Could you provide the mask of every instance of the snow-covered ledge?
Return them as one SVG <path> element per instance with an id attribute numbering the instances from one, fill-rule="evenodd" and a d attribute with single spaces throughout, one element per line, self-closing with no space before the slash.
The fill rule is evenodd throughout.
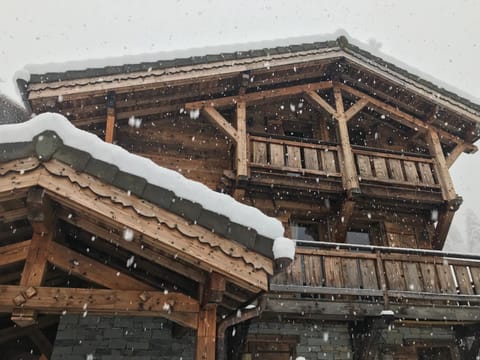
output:
<path id="1" fill-rule="evenodd" d="M 275 239 L 272 250 L 274 255 L 275 263 L 275 271 L 276 273 L 284 271 L 292 262 L 295 256 L 295 252 L 296 244 L 294 240 L 287 238 L 283 237 L 279 237 Z"/>

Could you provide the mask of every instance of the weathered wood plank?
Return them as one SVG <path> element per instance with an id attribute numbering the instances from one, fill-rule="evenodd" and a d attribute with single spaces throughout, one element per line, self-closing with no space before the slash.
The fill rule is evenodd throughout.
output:
<path id="1" fill-rule="evenodd" d="M 318 170 L 319 168 L 318 155 L 318 151 L 315 149 L 308 148 L 304 148 L 305 168 L 307 169 Z"/>
<path id="2" fill-rule="evenodd" d="M 287 146 L 286 161 L 287 159 L 286 165 L 289 167 L 298 168 L 302 168 L 300 147 L 294 146 Z"/>
<path id="3" fill-rule="evenodd" d="M 337 167 L 335 159 L 335 153 L 332 151 L 321 151 L 321 157 L 323 166 L 323 170 L 328 174 L 329 173 L 337 173 Z"/>
<path id="4" fill-rule="evenodd" d="M 344 288 L 343 281 L 341 258 L 337 257 L 325 257 L 324 260 L 325 278 L 326 282 L 326 286 L 331 287 Z"/>
<path id="5" fill-rule="evenodd" d="M 267 164 L 268 161 L 267 156 L 267 144 L 263 142 L 253 141 L 252 142 L 253 163 L 258 164 Z"/>
<path id="6" fill-rule="evenodd" d="M 427 163 L 418 163 L 419 170 L 421 178 L 421 181 L 426 184 L 432 185 L 436 183 L 434 179 L 432 171 L 431 164 Z"/>
<path id="7" fill-rule="evenodd" d="M 455 275 L 457 280 L 458 286 L 461 294 L 467 295 L 471 295 L 474 294 L 468 271 L 466 266 L 454 266 Z"/>
<path id="8" fill-rule="evenodd" d="M 394 180 L 401 181 L 405 181 L 402 169 L 401 161 L 396 159 L 389 159 L 388 162 L 390 170 L 391 176 Z"/>
<path id="9" fill-rule="evenodd" d="M 360 288 L 360 279 L 358 270 L 357 265 L 357 259 L 352 259 L 344 258 L 340 260 L 342 264 L 343 282 L 345 288 Z"/>
<path id="10" fill-rule="evenodd" d="M 384 261 L 386 276 L 388 285 L 388 289 L 397 290 L 404 290 L 406 289 L 405 285 L 405 281 L 403 272 L 402 263 L 394 261 Z"/>
<path id="11" fill-rule="evenodd" d="M 403 269 L 405 280 L 407 290 L 411 291 L 420 292 L 424 290 L 423 285 L 421 279 L 421 273 L 420 273 L 416 263 L 407 262 L 403 262 Z"/>
<path id="12" fill-rule="evenodd" d="M 408 182 L 418 183 L 419 181 L 419 177 L 415 163 L 411 161 L 404 161 L 403 163 L 405 171 L 405 174 Z"/>
<path id="13" fill-rule="evenodd" d="M 372 175 L 372 171 L 369 156 L 361 155 L 356 155 L 357 163 L 359 171 L 360 176 L 365 177 L 371 177 Z"/>
<path id="14" fill-rule="evenodd" d="M 305 279 L 305 284 L 308 286 L 322 286 L 323 282 L 322 280 L 323 274 L 322 275 L 321 256 L 312 256 L 304 255 Z"/>
<path id="15" fill-rule="evenodd" d="M 426 291 L 431 292 L 438 293 L 440 289 L 439 287 L 437 273 L 436 275 L 435 265 L 431 263 L 419 263 L 423 280 L 423 286 L 425 290 Z"/>
<path id="16" fill-rule="evenodd" d="M 374 260 L 369 260 L 366 259 L 362 260 L 361 259 L 360 268 L 362 279 L 362 285 L 363 289 L 379 289 L 378 279 L 377 278 L 376 265 Z"/>
<path id="17" fill-rule="evenodd" d="M 60 314 L 66 310 L 71 314 L 84 314 L 82 313 L 109 315 L 150 316 L 160 316 L 194 329 L 197 328 L 197 314 L 199 310 L 199 305 L 198 301 L 180 293 L 170 292 L 166 294 L 162 291 L 111 290 L 103 289 L 91 289 L 44 287 L 34 287 L 35 293 L 31 298 L 25 296 L 22 305 L 22 310 L 34 310 L 40 313 L 53 314 Z M 24 294 L 29 286 L 0 285 L 0 312 L 11 312 L 15 305 L 12 300 L 20 294 Z"/>
<path id="18" fill-rule="evenodd" d="M 455 294 L 456 294 L 456 289 L 455 285 L 449 265 L 445 264 L 439 265 L 441 264 L 437 264 L 436 266 L 438 278 L 439 280 L 440 289 L 442 293 Z"/>
<path id="19" fill-rule="evenodd" d="M 381 157 L 375 157 L 373 158 L 373 162 L 375 173 L 375 177 L 383 179 L 387 179 L 389 178 L 386 165 L 385 159 Z"/>
<path id="20" fill-rule="evenodd" d="M 284 147 L 283 145 L 273 144 L 269 144 L 270 148 L 270 161 L 271 165 L 276 166 L 285 166 Z"/>

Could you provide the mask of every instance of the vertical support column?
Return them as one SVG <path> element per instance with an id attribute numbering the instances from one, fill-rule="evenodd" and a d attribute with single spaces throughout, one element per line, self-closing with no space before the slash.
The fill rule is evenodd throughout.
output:
<path id="1" fill-rule="evenodd" d="M 344 188 L 349 196 L 353 193 L 358 193 L 360 188 L 353 154 L 349 138 L 347 120 L 344 110 L 341 90 L 337 87 L 334 88 L 334 93 L 336 105 L 337 120 L 338 126 L 339 139 L 342 151 L 343 163 L 342 176 Z"/>
<path id="2" fill-rule="evenodd" d="M 441 147 L 441 143 L 438 135 L 436 131 L 430 128 L 427 133 L 427 141 L 429 148 L 430 154 L 433 156 L 435 164 L 435 170 L 442 189 L 443 200 L 448 201 L 455 200 L 457 197 L 454 187 L 453 182 L 450 176 L 447 163 Z"/>
<path id="3" fill-rule="evenodd" d="M 114 92 L 108 92 L 107 97 L 107 117 L 105 135 L 105 142 L 109 143 L 113 143 L 114 139 L 115 125 L 116 118 L 115 109 L 116 101 L 116 97 Z"/>
<path id="4" fill-rule="evenodd" d="M 236 146 L 236 156 L 237 178 L 240 176 L 248 176 L 248 154 L 247 143 L 246 120 L 246 101 L 241 101 L 237 103 L 236 112 L 237 143 Z"/>
<path id="5" fill-rule="evenodd" d="M 52 240 L 55 234 L 54 218 L 52 209 L 49 200 L 42 189 L 31 189 L 27 195 L 28 218 L 33 228 L 33 236 L 21 277 L 20 285 L 32 287 L 32 291 L 26 291 L 26 294 L 19 294 L 18 299 L 36 295 L 33 287 L 42 285 L 47 267 L 47 261 L 48 257 L 47 250 L 48 243 Z M 36 323 L 36 312 L 32 310 L 24 310 L 19 307 L 12 312 L 12 320 L 18 325 L 23 327 L 32 325 Z"/>
<path id="6" fill-rule="evenodd" d="M 210 303 L 203 306 L 199 313 L 196 343 L 196 351 L 195 360 L 215 360 L 216 340 L 216 311 L 217 305 Z"/>
<path id="7" fill-rule="evenodd" d="M 453 183 L 448 170 L 448 165 L 443 152 L 438 134 L 434 129 L 429 129 L 426 138 L 430 153 L 434 159 L 434 167 L 436 175 L 441 186 L 442 196 L 445 203 L 441 209 L 439 209 L 438 223 L 435 229 L 435 237 L 432 242 L 432 246 L 435 250 L 441 248 L 447 236 L 455 212 L 461 203 L 461 198 L 457 196 Z"/>

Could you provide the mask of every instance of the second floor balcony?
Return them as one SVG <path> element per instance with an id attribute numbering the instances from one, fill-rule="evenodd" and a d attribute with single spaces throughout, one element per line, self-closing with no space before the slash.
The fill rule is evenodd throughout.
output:
<path id="1" fill-rule="evenodd" d="M 250 175 L 253 181 L 260 182 L 275 178 L 277 183 L 291 184 L 299 188 L 317 187 L 328 193 L 338 193 L 343 192 L 342 179 L 345 175 L 344 168 L 344 156 L 341 146 L 335 143 L 311 141 L 302 141 L 280 136 L 265 136 L 249 135 L 250 150 Z M 357 146 L 352 146 L 351 149 L 361 192 L 365 195 L 418 201 L 433 204 L 442 202 L 442 191 L 440 179 L 436 171 L 434 159 L 430 155 L 409 153 Z M 291 179 L 297 178 L 297 181 Z"/>
<path id="2" fill-rule="evenodd" d="M 326 314 L 341 319 L 348 318 L 352 319 L 370 316 L 378 316 L 385 310 L 392 311 L 397 319 L 418 321 L 424 319 L 443 321 L 478 321 L 480 305 L 480 256 L 449 253 L 438 251 L 381 247 L 319 242 L 298 242 L 295 260 L 286 273 L 278 275 L 270 282 L 270 288 L 274 293 L 270 299 L 270 307 L 280 311 L 282 307 L 284 312 L 300 311 L 309 316 L 321 316 Z"/>

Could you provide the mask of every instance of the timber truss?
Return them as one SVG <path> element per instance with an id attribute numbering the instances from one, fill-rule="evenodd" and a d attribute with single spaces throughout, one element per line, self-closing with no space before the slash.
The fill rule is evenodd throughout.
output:
<path id="1" fill-rule="evenodd" d="M 196 359 L 214 359 L 217 316 L 228 315 L 252 300 L 260 292 L 267 289 L 268 277 L 273 271 L 272 261 L 210 231 L 89 175 L 77 172 L 56 160 L 41 163 L 35 157 L 3 163 L 0 168 L 0 221 L 0 312 L 5 326 L 0 331 L 0 342 L 5 343 L 24 336 L 28 336 L 44 359 L 48 359 L 52 351 L 51 339 L 41 330 L 56 325 L 59 315 L 71 314 L 124 316 L 157 316 L 165 318 L 182 327 L 194 329 L 197 333 Z M 228 246 L 229 252 L 222 250 Z"/>

